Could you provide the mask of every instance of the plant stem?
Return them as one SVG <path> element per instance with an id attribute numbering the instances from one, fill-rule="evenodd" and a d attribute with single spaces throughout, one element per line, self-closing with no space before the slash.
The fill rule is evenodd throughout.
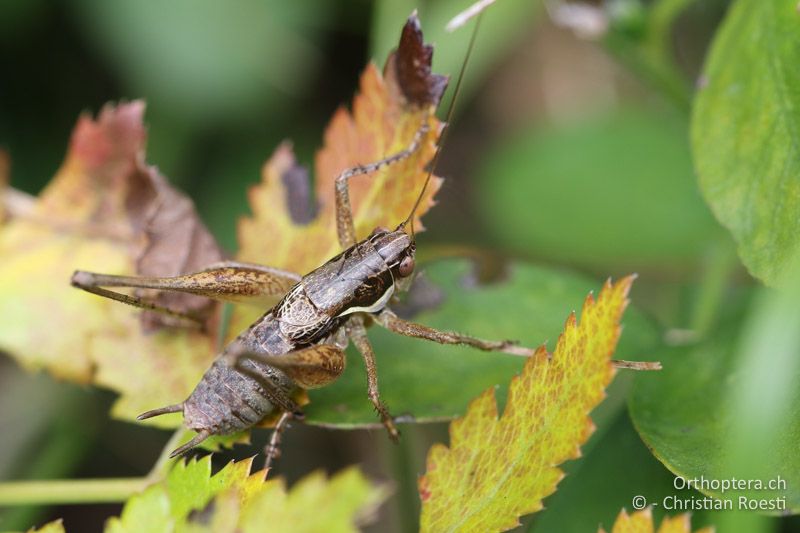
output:
<path id="1" fill-rule="evenodd" d="M 646 81 L 675 103 L 680 110 L 687 114 L 690 110 L 693 90 L 676 63 L 673 54 L 671 42 L 671 34 L 676 18 L 695 0 L 658 0 L 649 8 L 645 28 L 645 35 L 641 38 L 632 37 L 622 32 L 612 30 L 605 37 L 604 42 L 609 51 L 613 54 L 634 73 Z"/>
<path id="2" fill-rule="evenodd" d="M 391 446 L 389 452 L 391 464 L 395 479 L 398 485 L 396 492 L 397 500 L 397 507 L 400 517 L 399 530 L 412 532 L 419 530 L 420 501 L 417 490 L 417 479 L 415 473 L 417 469 L 417 452 L 415 444 L 418 440 L 419 427 L 410 426 L 396 446 Z"/>
<path id="3" fill-rule="evenodd" d="M 69 480 L 14 481 L 6 482 L 0 482 L 0 506 L 40 504 L 65 504 L 123 502 L 136 493 L 141 491 L 151 482 L 148 477 L 132 478 Z"/>
<path id="4" fill-rule="evenodd" d="M 169 469 L 169 466 L 177 459 L 170 459 L 169 455 L 173 449 L 177 447 L 178 445 L 188 432 L 183 426 L 174 432 L 172 436 L 167 442 L 164 447 L 156 462 L 146 478 L 154 482 L 164 478 Z"/>
<path id="5" fill-rule="evenodd" d="M 698 339 L 704 338 L 712 328 L 719 315 L 719 311 L 724 299 L 725 292 L 728 287 L 728 283 L 734 271 L 739 264 L 735 248 L 729 239 L 723 239 L 714 244 L 705 259 L 702 277 L 691 312 L 690 329 L 696 333 Z"/>
<path id="6" fill-rule="evenodd" d="M 169 452 L 186 436 L 187 430 L 183 428 L 176 431 L 166 444 L 149 474 L 145 477 L 73 480 L 45 480 L 0 482 L 0 506 L 56 504 L 77 504 L 123 502 L 133 495 L 164 478 L 174 460 L 169 458 Z"/>

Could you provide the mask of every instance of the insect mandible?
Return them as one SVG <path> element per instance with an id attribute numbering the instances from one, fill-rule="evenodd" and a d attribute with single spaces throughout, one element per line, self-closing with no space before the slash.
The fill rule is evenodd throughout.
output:
<path id="1" fill-rule="evenodd" d="M 351 340 L 365 361 L 369 398 L 393 441 L 399 436 L 392 416 L 380 398 L 375 355 L 365 329 L 373 323 L 399 334 L 444 344 L 462 344 L 482 350 L 529 356 L 534 351 L 510 341 L 494 341 L 438 330 L 400 318 L 387 306 L 394 294 L 407 288 L 414 272 L 416 245 L 412 220 L 428 185 L 442 145 L 438 145 L 423 187 L 408 217 L 392 230 L 376 227 L 367 238 L 357 241 L 347 182 L 356 176 L 372 173 L 414 155 L 428 132 L 426 119 L 405 149 L 378 161 L 344 170 L 335 180 L 336 226 L 342 252 L 304 276 L 261 265 L 226 261 L 194 273 L 173 277 L 142 277 L 107 275 L 83 271 L 73 273 L 72 285 L 92 293 L 183 320 L 194 320 L 192 316 L 137 297 L 109 290 L 108 286 L 182 292 L 226 301 L 268 296 L 283 296 L 280 301 L 225 347 L 185 401 L 149 411 L 137 417 L 141 420 L 168 413 L 182 412 L 185 426 L 197 433 L 190 441 L 174 450 L 171 457 L 184 453 L 211 436 L 229 434 L 250 428 L 267 416 L 281 413 L 266 450 L 267 464 L 278 455 L 281 433 L 291 419 L 303 419 L 303 412 L 292 396 L 297 389 L 314 389 L 331 383 L 345 370 L 345 349 Z M 477 28 L 477 23 L 455 89 L 456 96 L 463 77 Z M 417 18 L 413 14 L 408 23 L 419 33 Z M 448 114 L 448 123 L 452 115 L 454 96 Z"/>

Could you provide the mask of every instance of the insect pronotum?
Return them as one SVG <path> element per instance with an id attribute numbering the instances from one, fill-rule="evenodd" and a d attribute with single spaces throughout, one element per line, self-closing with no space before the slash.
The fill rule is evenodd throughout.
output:
<path id="1" fill-rule="evenodd" d="M 173 451 L 172 457 L 186 452 L 210 436 L 228 434 L 250 428 L 269 415 L 281 414 L 266 450 L 267 463 L 277 456 L 281 433 L 290 419 L 303 419 L 303 412 L 292 397 L 297 388 L 310 389 L 328 385 L 345 370 L 345 349 L 351 340 L 365 360 L 369 396 L 392 440 L 399 435 L 389 411 L 380 399 L 374 352 L 366 333 L 366 323 L 372 322 L 399 334 L 445 344 L 461 344 L 484 350 L 528 356 L 534 352 L 509 341 L 486 340 L 447 331 L 441 331 L 399 318 L 387 305 L 395 292 L 406 287 L 414 270 L 416 246 L 412 220 L 431 177 L 442 143 L 437 147 L 427 178 L 408 217 L 392 230 L 378 227 L 365 239 L 357 241 L 349 198 L 348 179 L 373 172 L 414 155 L 428 131 L 426 119 L 405 149 L 379 161 L 345 170 L 335 179 L 336 225 L 342 252 L 304 276 L 261 265 L 230 262 L 215 264 L 200 272 L 170 278 L 151 278 L 109 275 L 76 271 L 71 284 L 92 293 L 189 321 L 191 316 L 136 297 L 112 291 L 106 287 L 127 287 L 182 292 L 224 300 L 283 295 L 282 299 L 224 349 L 185 401 L 143 413 L 140 420 L 168 413 L 182 412 L 185 426 L 197 432 L 191 440 Z M 449 121 L 478 28 L 476 24 L 448 113 Z M 418 22 L 413 14 L 406 26 L 419 33 Z M 618 366 L 635 367 L 635 363 L 619 362 Z"/>

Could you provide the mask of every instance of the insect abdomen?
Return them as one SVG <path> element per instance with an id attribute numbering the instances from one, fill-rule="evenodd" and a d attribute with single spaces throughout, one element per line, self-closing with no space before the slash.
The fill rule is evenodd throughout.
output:
<path id="1" fill-rule="evenodd" d="M 184 422 L 187 428 L 199 431 L 206 430 L 211 434 L 227 434 L 246 429 L 254 425 L 273 412 L 274 407 L 262 385 L 257 380 L 238 371 L 223 353 L 206 372 L 192 393 L 183 404 Z M 278 332 L 279 328 L 278 322 L 269 313 L 250 330 L 238 338 L 231 346 L 238 344 L 246 346 L 259 341 L 261 353 L 266 352 L 277 354 L 285 353 L 286 349 Z M 257 373 L 289 396 L 297 386 L 282 372 L 265 364 L 250 360 L 242 360 L 239 365 Z"/>

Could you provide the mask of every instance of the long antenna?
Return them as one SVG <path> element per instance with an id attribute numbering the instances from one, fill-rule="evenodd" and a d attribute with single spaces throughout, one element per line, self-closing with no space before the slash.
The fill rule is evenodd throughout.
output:
<path id="1" fill-rule="evenodd" d="M 411 235 L 414 236 L 413 218 L 424 196 L 424 194 L 430 181 L 439 158 L 449 130 L 449 126 L 452 118 L 457 98 L 460 92 L 467 65 L 471 56 L 483 13 L 481 11 L 477 16 L 476 23 L 472 32 L 465 58 L 462 64 L 449 108 L 446 117 L 442 133 L 435 153 L 431 161 L 428 173 L 421 191 L 409 215 L 399 226 L 404 227 L 407 223 L 411 222 Z"/>

